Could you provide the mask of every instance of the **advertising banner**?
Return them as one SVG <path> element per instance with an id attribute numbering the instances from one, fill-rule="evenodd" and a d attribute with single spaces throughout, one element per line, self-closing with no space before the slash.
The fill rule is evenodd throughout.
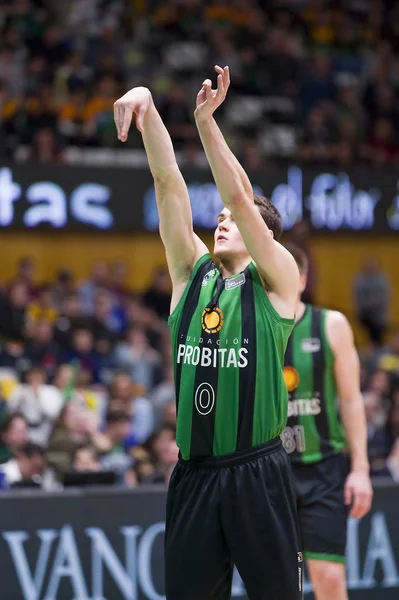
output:
<path id="1" fill-rule="evenodd" d="M 107 168 L 103 166 L 96 168 L 55 165 L 0 165 L 0 229 L 35 229 L 85 231 L 158 231 L 158 218 L 152 179 L 148 169 Z M 304 219 L 308 221 L 312 230 L 325 234 L 339 232 L 370 233 L 394 233 L 399 231 L 399 176 L 394 170 L 375 170 L 364 167 L 353 168 L 348 172 L 325 168 L 301 167 L 297 165 L 268 166 L 261 172 L 249 175 L 255 191 L 270 197 L 281 213 L 285 229 L 289 231 L 295 223 Z M 183 174 L 188 186 L 195 228 L 199 230 L 213 230 L 222 204 L 209 170 L 187 169 Z"/>
<path id="2" fill-rule="evenodd" d="M 0 575 L 2 600 L 165 600 L 164 587 L 163 546 L 166 490 L 156 487 L 134 491 L 110 489 L 72 490 L 56 494 L 45 494 L 38 492 L 1 493 L 0 539 Z M 398 517 L 399 487 L 377 487 L 371 514 L 361 522 L 350 520 L 347 553 L 347 569 L 351 600 L 394 600 L 399 598 L 399 522 Z M 247 599 L 243 585 L 236 572 L 231 597 L 238 600 Z M 306 600 L 313 598 L 310 585 L 305 581 Z"/>

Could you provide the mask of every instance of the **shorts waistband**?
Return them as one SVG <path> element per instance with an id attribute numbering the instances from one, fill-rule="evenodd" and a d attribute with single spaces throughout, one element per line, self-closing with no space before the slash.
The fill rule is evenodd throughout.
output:
<path id="1" fill-rule="evenodd" d="M 277 437 L 267 442 L 244 450 L 219 456 L 213 456 L 187 460 L 182 459 L 179 455 L 179 464 L 183 466 L 203 468 L 222 468 L 236 466 L 247 463 L 267 455 L 274 453 L 282 447 L 282 443 L 280 437 Z"/>

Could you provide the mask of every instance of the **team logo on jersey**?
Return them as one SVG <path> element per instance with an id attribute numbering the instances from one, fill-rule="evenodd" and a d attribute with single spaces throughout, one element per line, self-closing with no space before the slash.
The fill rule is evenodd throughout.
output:
<path id="1" fill-rule="evenodd" d="M 202 314 L 202 326 L 203 330 L 207 333 L 213 334 L 218 333 L 221 329 L 224 323 L 224 315 L 219 307 L 210 308 L 206 307 Z"/>
<path id="2" fill-rule="evenodd" d="M 202 286 L 205 287 L 209 282 L 217 273 L 218 272 L 216 268 L 215 268 L 206 273 L 202 281 Z"/>
<path id="3" fill-rule="evenodd" d="M 315 353 L 320 351 L 321 347 L 321 340 L 318 338 L 308 338 L 310 339 L 306 339 L 302 340 L 301 347 L 302 350 L 307 353 Z"/>
<path id="4" fill-rule="evenodd" d="M 292 392 L 293 391 L 297 388 L 299 384 L 300 378 L 298 371 L 293 367 L 289 366 L 285 366 L 283 369 L 283 374 L 285 382 L 288 392 Z"/>

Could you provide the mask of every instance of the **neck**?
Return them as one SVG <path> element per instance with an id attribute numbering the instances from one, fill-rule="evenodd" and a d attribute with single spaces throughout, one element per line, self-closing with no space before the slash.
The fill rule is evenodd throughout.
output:
<path id="1" fill-rule="evenodd" d="M 303 316 L 306 309 L 306 307 L 305 303 L 302 302 L 300 298 L 299 297 L 296 305 L 295 316 L 295 321 L 298 322 L 302 317 Z"/>
<path id="2" fill-rule="evenodd" d="M 245 269 L 251 261 L 251 259 L 246 258 L 244 259 L 240 259 L 228 261 L 220 262 L 219 269 L 223 279 L 236 275 L 245 270 Z"/>

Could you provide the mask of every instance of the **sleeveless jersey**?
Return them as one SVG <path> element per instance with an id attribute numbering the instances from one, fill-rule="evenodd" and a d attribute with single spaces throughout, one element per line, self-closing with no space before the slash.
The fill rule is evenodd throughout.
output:
<path id="1" fill-rule="evenodd" d="M 284 351 L 295 320 L 281 318 L 270 302 L 256 268 L 251 262 L 242 273 L 224 280 L 208 253 L 196 263 L 181 300 L 169 318 L 173 349 L 177 411 L 177 442 L 183 459 L 197 459 L 237 452 L 268 441 L 280 435 L 286 423 L 288 395 L 283 376 Z"/>
<path id="2" fill-rule="evenodd" d="M 283 444 L 293 463 L 315 463 L 341 451 L 346 444 L 344 431 L 340 421 L 334 370 L 334 355 L 327 339 L 325 324 L 328 311 L 306 304 L 305 313 L 296 324 L 288 343 L 285 358 L 284 376 L 289 394 L 287 426 L 282 435 Z"/>

